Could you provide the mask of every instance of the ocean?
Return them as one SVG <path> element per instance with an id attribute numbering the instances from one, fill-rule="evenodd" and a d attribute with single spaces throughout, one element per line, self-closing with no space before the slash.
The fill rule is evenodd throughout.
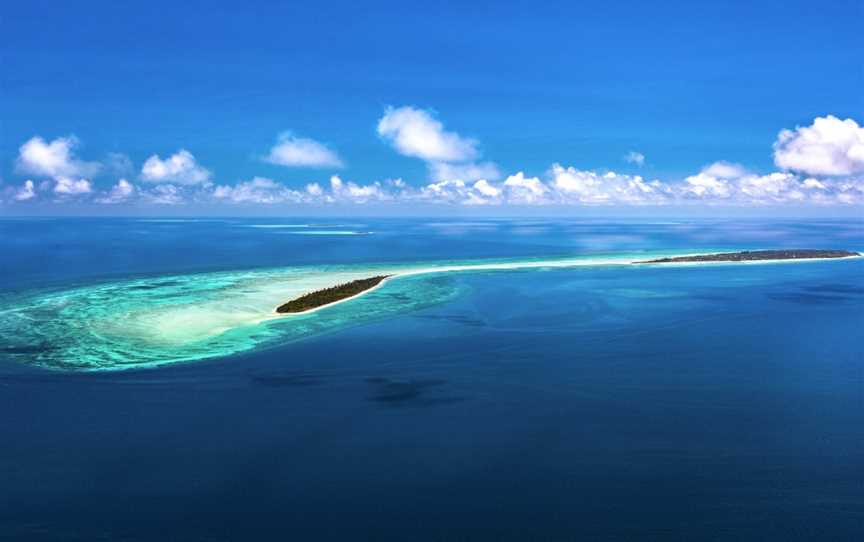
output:
<path id="1" fill-rule="evenodd" d="M 864 526 L 864 258 L 805 262 L 648 266 L 621 263 L 661 254 L 783 248 L 864 249 L 864 222 L 836 220 L 391 219 L 349 218 L 232 219 L 37 218 L 0 221 L 0 540 L 857 540 Z M 383 270 L 434 270 L 395 279 L 368 294 L 303 317 L 266 319 L 269 310 L 302 290 Z"/>

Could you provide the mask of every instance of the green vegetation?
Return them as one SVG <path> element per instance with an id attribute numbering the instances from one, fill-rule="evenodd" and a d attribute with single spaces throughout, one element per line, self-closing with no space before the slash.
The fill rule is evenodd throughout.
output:
<path id="1" fill-rule="evenodd" d="M 375 287 L 391 275 L 383 275 L 364 279 L 360 279 L 328 288 L 323 289 L 309 293 L 287 302 L 277 307 L 276 312 L 281 314 L 288 313 L 298 313 L 303 312 L 330 304 L 356 295 Z"/>
<path id="2" fill-rule="evenodd" d="M 861 255 L 859 253 L 845 250 L 792 249 L 794 250 L 767 250 L 697 255 L 663 258 L 659 259 L 635 262 L 636 263 L 665 263 L 688 262 L 727 262 L 777 260 L 825 258 L 841 258 Z"/>

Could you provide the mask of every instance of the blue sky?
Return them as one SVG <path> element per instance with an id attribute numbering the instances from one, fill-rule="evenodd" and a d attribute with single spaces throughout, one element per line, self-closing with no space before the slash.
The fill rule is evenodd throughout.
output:
<path id="1" fill-rule="evenodd" d="M 670 191 L 663 204 L 740 206 L 746 186 L 785 183 L 782 190 L 804 192 L 806 198 L 758 194 L 754 203 L 800 209 L 813 204 L 802 183 L 812 177 L 834 196 L 843 182 L 842 213 L 860 205 L 864 175 L 855 150 L 864 118 L 862 2 L 478 2 L 467 5 L 446 2 L 292 3 L 151 2 L 136 5 L 114 2 L 30 2 L 7 3 L 3 8 L 0 176 L 5 195 L 0 211 L 7 214 L 164 212 L 193 214 L 219 208 L 238 214 L 360 203 L 404 210 L 439 203 L 472 207 L 551 203 L 577 208 L 603 206 L 618 209 L 657 202 L 608 195 L 609 188 L 582 189 L 610 177 L 613 189 L 635 177 L 662 182 L 655 192 Z M 811 150 L 793 146 L 785 168 L 772 155 L 780 130 L 812 127 L 830 115 L 837 121 L 800 135 L 834 147 Z M 185 149 L 204 176 L 198 182 L 168 174 L 147 179 L 143 169 L 150 156 L 165 162 Z M 517 173 L 553 187 L 563 171 L 575 173 L 557 185 L 571 188 L 565 196 L 511 197 L 503 185 Z M 65 137 L 53 150 L 69 161 L 95 167 L 49 166 L 22 161 L 22 146 L 38 136 L 47 146 Z M 713 178 L 727 187 L 702 180 L 702 194 L 677 188 L 719 160 L 736 166 L 735 172 Z M 836 167 L 812 166 L 814 151 L 851 155 L 850 162 Z M 412 113 L 416 122 L 381 131 L 387 112 Z M 112 201 L 106 193 L 123 178 L 137 197 Z M 280 136 L 292 145 L 288 160 L 270 159 Z M 456 180 L 465 186 L 443 186 L 446 196 L 419 193 L 430 184 Z M 174 187 L 174 206 L 150 193 Z M 794 180 L 758 180 L 773 173 L 795 175 Z M 400 139 L 425 136 L 433 139 L 400 146 Z M 451 154 L 439 152 L 441 141 L 454 143 Z M 26 182 L 31 180 L 33 197 L 21 198 Z M 327 202 L 307 188 L 317 182 Z M 512 190 L 534 190 L 518 179 Z"/>

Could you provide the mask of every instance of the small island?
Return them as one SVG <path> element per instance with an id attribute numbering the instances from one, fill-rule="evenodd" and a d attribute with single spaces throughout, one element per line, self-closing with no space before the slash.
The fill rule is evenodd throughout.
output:
<path id="1" fill-rule="evenodd" d="M 763 250 L 694 255 L 670 257 L 634 262 L 638 264 L 704 262 L 733 262 L 756 261 L 808 259 L 841 258 L 861 256 L 858 252 L 843 250 L 795 249 L 787 250 Z"/>
<path id="2" fill-rule="evenodd" d="M 277 314 L 293 314 L 306 312 L 350 298 L 360 294 L 377 286 L 392 275 L 381 275 L 368 278 L 355 280 L 350 282 L 319 290 L 308 293 L 282 304 L 275 309 Z"/>

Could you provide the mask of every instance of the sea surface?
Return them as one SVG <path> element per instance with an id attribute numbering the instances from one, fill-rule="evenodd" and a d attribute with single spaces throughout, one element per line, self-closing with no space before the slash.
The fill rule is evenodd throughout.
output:
<path id="1" fill-rule="evenodd" d="M 779 540 L 859 540 L 864 528 L 864 259 L 769 263 L 651 266 L 622 264 L 653 255 L 766 248 L 864 249 L 864 221 L 500 219 L 74 219 L 0 219 L 0 540 Z M 269 318 L 270 308 L 303 291 L 383 271 L 409 272 L 356 299 L 299 317 Z"/>

